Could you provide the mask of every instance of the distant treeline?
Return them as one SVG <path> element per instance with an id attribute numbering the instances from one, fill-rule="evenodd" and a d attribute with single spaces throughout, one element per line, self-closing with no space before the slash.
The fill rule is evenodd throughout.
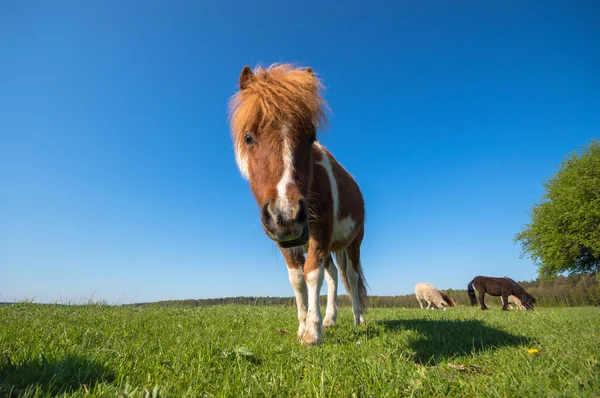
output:
<path id="1" fill-rule="evenodd" d="M 536 306 L 545 307 L 600 306 L 600 275 L 572 275 L 567 277 L 560 276 L 551 281 L 542 281 L 538 279 L 530 281 L 517 282 L 538 300 Z M 284 306 L 295 306 L 295 299 L 291 297 L 226 297 L 228 298 L 174 300 L 135 304 L 139 306 L 190 306 L 188 307 L 223 305 L 250 305 L 265 306 L 269 305 Z M 419 305 L 413 294 L 396 296 L 369 296 L 370 307 L 393 307 L 418 308 Z M 455 300 L 458 305 L 470 305 L 466 289 L 445 289 L 449 296 Z M 340 306 L 351 306 L 351 298 L 347 295 L 339 295 Z M 500 304 L 500 298 L 486 295 L 486 303 Z M 322 296 L 321 300 L 323 307 L 326 302 L 326 296 Z"/>

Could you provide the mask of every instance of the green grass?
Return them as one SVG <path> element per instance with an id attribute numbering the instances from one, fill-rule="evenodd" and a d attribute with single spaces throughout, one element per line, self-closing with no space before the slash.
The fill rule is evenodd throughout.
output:
<path id="1" fill-rule="evenodd" d="M 503 312 L 497 307 L 485 312 L 476 308 L 460 307 L 447 311 L 430 311 L 414 309 L 371 309 L 367 316 L 368 326 L 354 327 L 350 308 L 341 308 L 337 326 L 326 331 L 325 343 L 319 347 L 304 347 L 296 341 L 297 324 L 295 307 L 220 306 L 196 308 L 169 308 L 94 306 L 40 306 L 29 303 L 0 307 L 0 396 L 310 396 L 375 397 L 396 396 L 587 396 L 600 396 L 600 308 L 590 307 L 553 309 L 544 308 L 531 312 Z M 464 370 L 449 368 L 449 364 L 464 365 Z M 527 350 L 536 348 L 540 353 L 532 355 Z"/>

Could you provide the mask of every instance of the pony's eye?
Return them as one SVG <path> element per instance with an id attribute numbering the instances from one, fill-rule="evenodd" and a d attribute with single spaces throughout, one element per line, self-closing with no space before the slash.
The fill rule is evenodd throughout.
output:
<path id="1" fill-rule="evenodd" d="M 309 145 L 315 144 L 314 143 L 316 140 L 316 136 L 311 136 L 309 139 Z"/>
<path id="2" fill-rule="evenodd" d="M 250 144 L 254 143 L 254 139 L 250 133 L 246 133 L 246 135 L 244 137 L 245 143 L 248 145 L 252 145 Z"/>

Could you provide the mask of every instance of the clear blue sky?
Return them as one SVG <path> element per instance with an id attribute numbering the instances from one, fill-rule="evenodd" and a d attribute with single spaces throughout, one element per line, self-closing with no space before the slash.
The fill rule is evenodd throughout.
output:
<path id="1" fill-rule="evenodd" d="M 543 193 L 542 183 L 556 171 L 564 155 L 600 135 L 600 6 L 599 2 L 445 1 L 381 2 L 81 1 L 8 1 L 0 2 L 0 301 L 80 302 L 90 298 L 116 303 L 232 296 L 293 296 L 283 258 L 262 231 L 257 207 L 248 186 L 236 169 L 227 121 L 227 100 L 235 91 L 242 66 L 288 61 L 314 68 L 327 88 L 324 95 L 332 110 L 330 122 L 320 139 L 355 177 L 364 192 L 368 214 L 362 262 L 372 295 L 411 294 L 415 282 L 428 281 L 441 288 L 464 288 L 476 274 L 507 276 L 520 280 L 536 278 L 536 268 L 530 259 L 519 259 L 520 247 L 511 241 L 528 219 L 528 211 Z"/>

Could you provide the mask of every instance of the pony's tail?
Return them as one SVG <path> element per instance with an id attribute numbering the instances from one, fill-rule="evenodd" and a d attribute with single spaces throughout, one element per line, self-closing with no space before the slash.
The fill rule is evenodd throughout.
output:
<path id="1" fill-rule="evenodd" d="M 366 311 L 369 305 L 367 291 L 367 285 L 361 265 L 359 261 L 357 273 L 359 277 L 358 280 L 358 286 L 359 300 L 361 304 L 363 311 Z"/>
<path id="2" fill-rule="evenodd" d="M 456 306 L 456 302 L 451 298 L 449 298 L 449 302 L 450 306 L 454 307 Z"/>
<path id="3" fill-rule="evenodd" d="M 347 276 L 346 271 L 347 264 L 345 251 L 335 252 L 335 258 L 339 273 L 342 281 L 345 287 L 347 293 L 350 294 L 351 291 L 349 283 Z"/>
<path id="4" fill-rule="evenodd" d="M 368 304 L 367 285 L 366 281 L 360 261 L 355 270 L 358 274 L 357 289 L 358 289 L 359 301 L 364 312 L 368 308 Z M 349 294 L 352 291 L 349 283 L 346 270 L 348 265 L 347 256 L 348 256 L 345 250 L 341 250 L 343 251 L 336 252 L 335 255 L 336 262 L 338 266 L 338 270 L 341 278 L 344 284 L 346 290 Z"/>
<path id="5" fill-rule="evenodd" d="M 473 305 L 474 307 L 477 303 L 477 299 L 474 290 L 473 285 L 473 281 L 471 281 L 468 285 L 468 295 L 470 299 L 472 307 Z"/>

